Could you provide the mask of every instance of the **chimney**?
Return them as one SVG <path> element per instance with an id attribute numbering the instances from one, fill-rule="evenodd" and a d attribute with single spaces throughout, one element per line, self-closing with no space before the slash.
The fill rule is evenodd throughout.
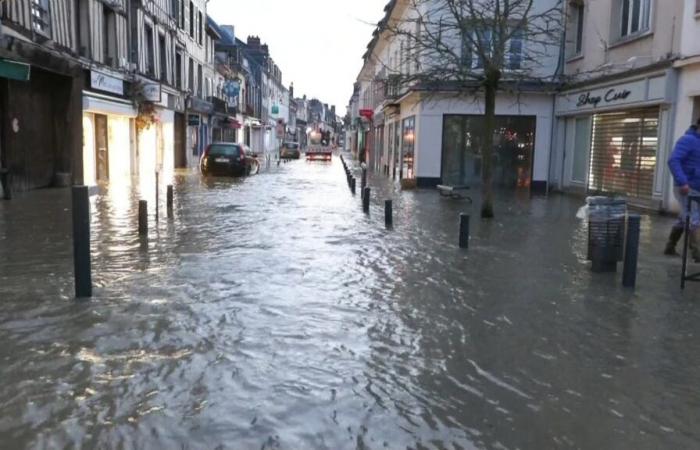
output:
<path id="1" fill-rule="evenodd" d="M 255 36 L 248 36 L 247 41 L 247 45 L 251 47 L 253 49 L 258 49 L 260 46 L 261 42 L 259 37 Z"/>
<path id="2" fill-rule="evenodd" d="M 291 83 L 289 88 L 289 92 L 290 98 L 294 98 L 294 87 L 293 83 Z"/>

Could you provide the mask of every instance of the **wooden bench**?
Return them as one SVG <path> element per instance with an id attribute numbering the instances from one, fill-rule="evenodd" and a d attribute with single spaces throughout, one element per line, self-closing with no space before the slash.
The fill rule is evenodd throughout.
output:
<path id="1" fill-rule="evenodd" d="M 470 187 L 466 185 L 458 185 L 454 186 L 444 185 L 437 185 L 437 188 L 441 196 L 445 197 L 449 197 L 455 199 L 465 199 L 472 203 L 471 197 L 467 195 L 467 191 L 469 191 Z"/>

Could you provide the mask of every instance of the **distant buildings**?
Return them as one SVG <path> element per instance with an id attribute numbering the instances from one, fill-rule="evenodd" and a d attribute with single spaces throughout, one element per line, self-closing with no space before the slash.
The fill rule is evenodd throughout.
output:
<path id="1" fill-rule="evenodd" d="M 273 154 L 285 138 L 303 142 L 310 126 L 337 127 L 332 107 L 323 107 L 318 124 L 308 121 L 310 102 L 294 100 L 294 92 L 283 84 L 282 71 L 275 63 L 268 47 L 255 35 L 243 41 L 236 38 L 234 26 L 219 25 L 207 15 L 207 0 L 109 0 L 55 0 L 49 1 L 15 0 L 0 3 L 1 32 L 0 40 L 0 92 L 0 174 L 8 173 L 8 187 L 17 190 L 72 184 L 139 183 L 149 187 L 156 171 L 166 175 L 179 168 L 194 168 L 206 146 L 213 141 L 242 142 L 257 154 Z"/>

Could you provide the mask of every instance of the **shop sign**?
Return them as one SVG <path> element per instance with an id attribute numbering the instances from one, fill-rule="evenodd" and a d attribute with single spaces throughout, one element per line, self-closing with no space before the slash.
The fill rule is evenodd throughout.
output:
<path id="1" fill-rule="evenodd" d="M 627 89 L 618 90 L 613 88 L 607 90 L 604 95 L 592 95 L 591 91 L 579 95 L 576 107 L 582 107 L 587 105 L 591 105 L 595 109 L 602 101 L 606 104 L 623 101 L 629 97 L 631 93 L 631 91 Z"/>
<path id="2" fill-rule="evenodd" d="M 625 83 L 603 87 L 564 93 L 557 97 L 557 113 L 581 113 L 581 112 L 602 110 L 658 100 L 663 102 L 666 83 L 665 77 L 638 79 Z"/>
<path id="3" fill-rule="evenodd" d="M 29 81 L 30 77 L 31 70 L 31 66 L 28 64 L 10 60 L 2 58 L 0 58 L 0 76 L 5 78 L 20 81 Z"/>
<path id="4" fill-rule="evenodd" d="M 205 114 L 210 114 L 213 112 L 214 108 L 212 103 L 203 100 L 196 97 L 190 97 L 189 105 L 189 109 L 198 112 Z"/>
<path id="5" fill-rule="evenodd" d="M 91 87 L 94 89 L 112 93 L 120 95 L 124 95 L 124 81 L 118 78 L 112 77 L 95 71 L 91 71 Z"/>
<path id="6" fill-rule="evenodd" d="M 234 80 L 230 80 L 225 82 L 224 87 L 224 93 L 229 97 L 233 98 L 237 98 L 240 92 L 240 83 Z"/>
<path id="7" fill-rule="evenodd" d="M 201 122 L 200 121 L 200 116 L 196 114 L 189 114 L 188 117 L 188 126 L 200 126 Z"/>
<path id="8" fill-rule="evenodd" d="M 361 109 L 359 112 L 360 117 L 363 117 L 369 119 L 367 120 L 372 120 L 374 113 L 374 111 L 370 109 Z"/>
<path id="9" fill-rule="evenodd" d="M 167 108 L 179 112 L 185 112 L 185 107 L 183 97 L 180 95 L 175 95 L 171 94 L 167 96 L 168 101 L 167 104 Z"/>
<path id="10" fill-rule="evenodd" d="M 143 85 L 143 93 L 145 100 L 156 103 L 160 103 L 162 99 L 161 85 L 157 83 L 148 83 Z"/>

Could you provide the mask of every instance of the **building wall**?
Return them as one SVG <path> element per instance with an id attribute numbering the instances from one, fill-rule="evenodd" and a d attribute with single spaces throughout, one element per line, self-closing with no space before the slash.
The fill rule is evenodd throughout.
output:
<path id="1" fill-rule="evenodd" d="M 416 114 L 416 176 L 422 178 L 441 178 L 443 128 L 443 115 L 450 114 L 483 115 L 483 103 L 471 98 L 458 99 L 454 98 L 435 98 L 423 101 L 416 107 L 406 107 L 402 104 L 401 115 L 402 120 L 412 115 Z M 496 114 L 505 116 L 509 115 L 518 116 L 535 116 L 537 120 L 532 181 L 548 181 L 548 169 L 551 145 L 550 141 L 552 129 L 553 106 L 552 95 L 523 94 L 517 98 L 511 95 L 501 95 L 497 97 Z"/>
<path id="2" fill-rule="evenodd" d="M 51 186 L 57 172 L 71 173 L 73 170 L 74 146 L 80 142 L 80 136 L 74 134 L 77 129 L 73 126 L 79 114 L 80 102 L 80 83 L 76 84 L 72 78 L 45 71 L 34 67 L 28 82 L 7 80 L 0 84 L 0 100 L 2 115 L 1 143 L 3 150 L 3 166 L 8 167 L 12 175 L 12 190 L 25 190 Z M 82 177 L 82 164 L 73 175 Z"/>
<path id="3" fill-rule="evenodd" d="M 605 74 L 617 73 L 657 62 L 679 52 L 681 31 L 683 20 L 683 0 L 670 1 L 664 0 L 652 0 L 652 9 L 649 32 L 632 39 L 621 39 L 617 37 L 619 28 L 619 0 L 596 0 L 583 2 L 585 6 L 582 56 L 569 59 L 565 69 L 567 74 L 574 75 L 578 73 L 585 78 L 592 78 Z M 575 30 L 570 26 L 567 32 L 567 41 L 572 41 Z"/>

